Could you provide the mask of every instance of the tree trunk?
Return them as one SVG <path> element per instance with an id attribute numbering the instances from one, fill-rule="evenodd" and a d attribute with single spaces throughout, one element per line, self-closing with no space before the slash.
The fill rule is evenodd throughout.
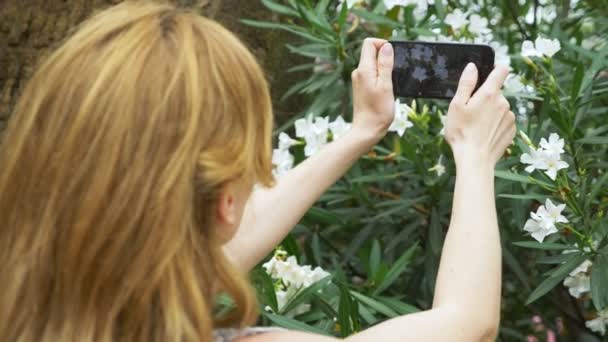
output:
<path id="1" fill-rule="evenodd" d="M 0 0 L 0 132 L 4 128 L 17 99 L 25 83 L 34 70 L 38 60 L 48 53 L 53 44 L 57 44 L 67 35 L 69 30 L 90 15 L 93 11 L 123 1 L 121 0 Z M 176 3 L 193 8 L 210 17 L 215 18 L 241 37 L 249 46 L 265 68 L 271 83 L 276 112 L 280 115 L 289 115 L 298 111 L 301 103 L 297 98 L 286 103 L 280 103 L 278 99 L 293 80 L 293 75 L 288 75 L 284 72 L 293 62 L 293 56 L 286 53 L 284 45 L 291 37 L 275 30 L 261 30 L 245 26 L 238 21 L 242 18 L 272 20 L 272 13 L 261 5 L 261 1 L 225 0 L 172 0 Z"/>

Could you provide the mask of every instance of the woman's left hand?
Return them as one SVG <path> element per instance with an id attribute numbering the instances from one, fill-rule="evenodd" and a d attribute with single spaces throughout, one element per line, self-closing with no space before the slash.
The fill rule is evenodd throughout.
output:
<path id="1" fill-rule="evenodd" d="M 352 73 L 353 95 L 353 133 L 359 134 L 369 142 L 370 148 L 384 137 L 394 118 L 394 100 L 392 80 L 392 72 L 394 61 L 394 53 L 391 44 L 385 40 L 373 38 L 366 38 L 363 43 L 359 65 Z"/>

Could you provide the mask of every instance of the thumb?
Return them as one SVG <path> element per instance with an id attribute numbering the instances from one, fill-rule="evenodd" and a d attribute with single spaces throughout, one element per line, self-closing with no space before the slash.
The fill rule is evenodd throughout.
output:
<path id="1" fill-rule="evenodd" d="M 392 73 L 394 61 L 394 53 L 392 45 L 390 43 L 386 43 L 381 47 L 377 62 L 378 76 L 378 85 L 382 87 L 391 88 L 392 90 Z"/>
<path id="2" fill-rule="evenodd" d="M 464 105 L 468 102 L 476 86 L 478 78 L 478 72 L 476 66 L 472 63 L 468 63 L 461 75 L 456 93 L 452 101 L 453 102 L 458 103 Z"/>

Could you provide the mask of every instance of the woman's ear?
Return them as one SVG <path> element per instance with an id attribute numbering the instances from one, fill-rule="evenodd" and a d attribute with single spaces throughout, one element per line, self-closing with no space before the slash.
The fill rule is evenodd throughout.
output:
<path id="1" fill-rule="evenodd" d="M 236 191 L 234 184 L 231 182 L 226 184 L 220 189 L 219 194 L 217 199 L 216 212 L 216 219 L 218 224 L 222 226 L 234 226 L 237 221 L 237 214 L 238 209 L 237 200 L 237 195 Z"/>
<path id="2" fill-rule="evenodd" d="M 216 200 L 216 210 L 215 217 L 217 228 L 222 240 L 226 242 L 230 240 L 235 234 L 241 224 L 241 220 L 244 213 L 246 204 L 251 194 L 252 187 L 242 181 L 233 181 L 225 184 L 221 187 Z"/>

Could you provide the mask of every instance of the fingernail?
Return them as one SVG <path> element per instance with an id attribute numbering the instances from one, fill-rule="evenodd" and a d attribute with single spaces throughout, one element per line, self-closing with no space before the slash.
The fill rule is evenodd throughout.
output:
<path id="1" fill-rule="evenodd" d="M 386 43 L 382 46 L 381 51 L 381 53 L 386 56 L 389 56 L 393 54 L 393 49 L 391 44 L 390 43 Z"/>
<path id="2" fill-rule="evenodd" d="M 463 71 L 468 73 L 473 71 L 475 67 L 474 63 L 468 63 Z"/>

